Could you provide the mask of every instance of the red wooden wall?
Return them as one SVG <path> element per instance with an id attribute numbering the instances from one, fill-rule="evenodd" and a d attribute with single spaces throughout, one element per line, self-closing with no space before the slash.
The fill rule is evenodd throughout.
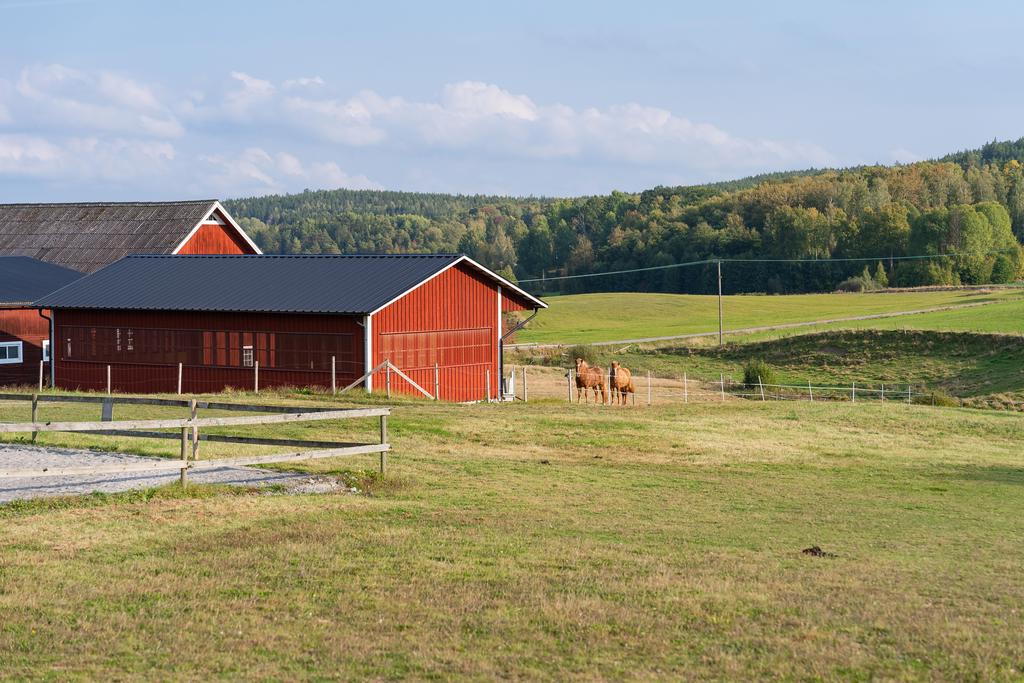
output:
<path id="1" fill-rule="evenodd" d="M 470 266 L 460 264 L 421 285 L 373 316 L 373 366 L 387 358 L 431 394 L 434 390 L 434 362 L 439 364 L 441 399 L 453 401 L 484 400 L 487 396 L 487 370 L 490 370 L 490 396 L 494 399 L 499 394 L 498 339 L 497 327 L 498 315 L 497 285 L 485 278 Z M 397 376 L 392 376 L 392 389 L 415 394 L 415 390 Z M 377 373 L 373 381 L 375 390 L 385 389 L 385 373 Z"/>
<path id="2" fill-rule="evenodd" d="M 102 390 L 106 387 L 106 367 L 110 364 L 113 390 L 131 393 L 176 392 L 178 363 L 183 363 L 183 391 L 189 393 L 214 392 L 230 387 L 252 390 L 255 380 L 255 367 L 245 367 L 241 346 L 254 345 L 254 360 L 260 360 L 259 384 L 262 389 L 277 386 L 331 386 L 330 357 L 336 356 L 336 379 L 339 389 L 363 374 L 363 328 L 354 317 L 318 315 L 62 310 L 55 312 L 55 383 L 60 388 Z M 260 347 L 259 340 L 273 340 Z"/>
<path id="3" fill-rule="evenodd" d="M 182 247 L 177 253 L 182 254 L 253 254 L 256 252 L 252 248 L 232 227 L 212 223 L 202 225 L 196 233 Z"/>
<path id="4" fill-rule="evenodd" d="M 0 309 L 0 341 L 23 341 L 22 351 L 23 359 L 20 364 L 0 364 L 0 385 L 27 384 L 35 385 L 38 381 L 39 363 L 42 359 L 42 342 L 49 338 L 49 321 L 42 317 L 37 309 Z M 48 367 L 44 372 L 48 373 Z"/>

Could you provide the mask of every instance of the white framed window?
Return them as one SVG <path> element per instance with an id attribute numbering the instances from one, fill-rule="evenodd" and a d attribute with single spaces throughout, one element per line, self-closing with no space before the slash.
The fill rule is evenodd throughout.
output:
<path id="1" fill-rule="evenodd" d="M 242 347 L 242 360 L 243 366 L 248 367 L 253 367 L 254 363 L 254 353 L 253 346 L 247 345 Z"/>
<path id="2" fill-rule="evenodd" d="M 42 359 L 45 363 L 50 361 L 50 342 L 48 339 L 42 341 Z"/>
<path id="3" fill-rule="evenodd" d="M 24 344 L 20 341 L 13 341 L 9 342 L 0 342 L 0 364 L 19 364 L 23 362 L 22 345 Z"/>

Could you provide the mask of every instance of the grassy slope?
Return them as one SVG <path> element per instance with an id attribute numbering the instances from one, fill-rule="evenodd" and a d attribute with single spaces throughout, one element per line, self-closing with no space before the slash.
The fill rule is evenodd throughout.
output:
<path id="1" fill-rule="evenodd" d="M 29 676 L 265 677 L 606 678 L 1014 678 L 1024 661 L 1023 474 L 1019 455 L 1024 423 L 1017 415 L 925 407 L 748 403 L 627 410 L 547 403 L 453 406 L 405 402 L 392 418 L 393 474 L 369 496 L 284 496 L 178 495 L 99 497 L 65 505 L 43 504 L 0 508 L 0 676 Z M 798 552 L 813 543 L 839 554 L 835 559 L 809 557 Z M 346 436 L 348 427 L 318 424 L 320 435 Z M 304 426 L 278 426 L 280 435 L 309 435 Z M 63 443 L 110 437 L 46 435 Z M 160 409 L 128 409 L 122 417 L 152 415 Z M 24 419 L 0 403 L 0 419 Z"/>
<path id="2" fill-rule="evenodd" d="M 517 342 L 556 343 L 585 343 L 598 341 L 654 337 L 718 331 L 717 298 L 713 296 L 625 293 L 560 296 L 547 299 L 550 307 L 517 336 Z M 963 291 L 848 294 L 820 294 L 773 296 L 729 296 L 724 299 L 725 330 L 882 313 L 1006 299 L 1017 300 L 1018 304 L 1010 304 L 1001 312 L 1002 322 L 1013 328 L 1004 330 L 989 326 L 988 331 L 1019 331 L 1022 325 L 1013 312 L 1024 310 L 1024 301 L 1017 290 L 997 290 L 990 292 L 969 292 Z M 987 306 L 960 313 L 968 319 L 984 318 Z M 886 321 L 864 321 L 865 327 Z"/>

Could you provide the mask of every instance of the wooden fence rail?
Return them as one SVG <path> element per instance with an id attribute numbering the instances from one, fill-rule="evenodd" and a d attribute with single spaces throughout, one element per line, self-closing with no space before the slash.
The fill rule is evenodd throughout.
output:
<path id="1" fill-rule="evenodd" d="M 16 394 L 0 394 L 0 401 L 25 401 L 31 403 L 32 421 L 21 423 L 0 423 L 0 433 L 31 433 L 33 442 L 39 432 L 67 432 L 144 438 L 181 440 L 180 456 L 177 460 L 163 459 L 119 465 L 60 468 L 45 467 L 13 470 L 0 467 L 0 478 L 84 475 L 110 473 L 179 470 L 182 484 L 187 484 L 187 470 L 306 460 L 320 458 L 379 453 L 381 474 L 386 470 L 386 454 L 391 448 L 387 438 L 387 419 L 391 412 L 390 408 L 370 408 L 311 410 L 299 407 L 227 403 L 208 401 L 165 399 L 144 397 Z M 380 443 L 360 443 L 259 437 L 200 433 L 200 428 L 211 427 L 265 425 L 375 417 L 380 421 Z M 310 450 L 271 455 L 199 460 L 200 441 L 302 448 Z M 101 421 L 40 421 L 37 415 L 39 402 L 60 403 L 89 403 L 101 405 Z M 114 404 L 183 407 L 188 408 L 188 417 L 179 418 L 113 421 Z M 203 418 L 198 416 L 199 409 L 226 411 L 258 412 L 267 414 Z M 173 428 L 175 432 L 148 431 Z"/>

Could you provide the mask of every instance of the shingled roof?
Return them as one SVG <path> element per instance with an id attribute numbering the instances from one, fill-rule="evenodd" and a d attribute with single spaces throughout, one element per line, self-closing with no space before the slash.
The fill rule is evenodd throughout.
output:
<path id="1" fill-rule="evenodd" d="M 82 273 L 66 268 L 26 257 L 10 256 L 0 256 L 0 307 L 23 304 L 27 304 L 68 284 L 82 277 Z"/>
<path id="2" fill-rule="evenodd" d="M 215 199 L 193 201 L 107 203 L 0 204 L 0 255 L 31 257 L 86 273 L 90 273 L 129 254 L 171 254 L 215 208 L 223 210 Z"/>
<path id="3" fill-rule="evenodd" d="M 216 255 L 130 256 L 42 298 L 35 303 L 44 308 L 79 308 L 88 309 L 357 314 L 373 313 L 430 278 L 463 261 L 498 284 L 511 296 L 521 297 L 531 307 L 544 308 L 546 304 L 462 254 L 370 254 L 366 255 Z"/>

